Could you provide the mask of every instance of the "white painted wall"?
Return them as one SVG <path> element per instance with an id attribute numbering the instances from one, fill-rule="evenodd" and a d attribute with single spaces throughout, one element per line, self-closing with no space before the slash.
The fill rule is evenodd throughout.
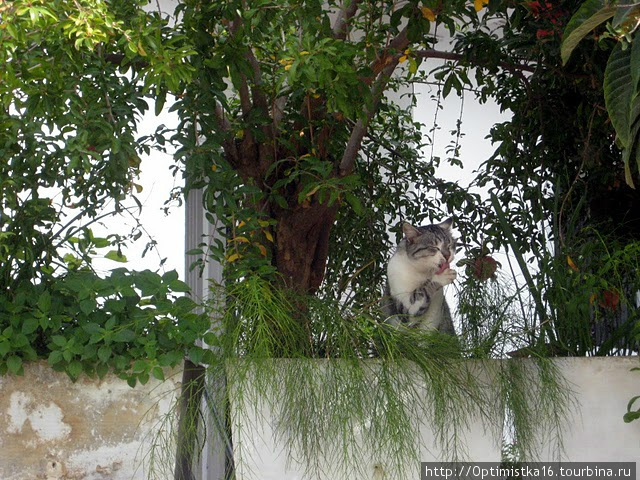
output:
<path id="1" fill-rule="evenodd" d="M 564 462 L 637 462 L 640 458 L 640 420 L 626 425 L 622 419 L 627 403 L 632 396 L 640 395 L 640 372 L 630 372 L 631 368 L 639 366 L 638 357 L 602 357 L 598 358 L 563 358 L 555 360 L 555 364 L 572 389 L 575 407 L 562 423 L 564 451 L 554 449 L 555 442 L 547 440 L 538 446 L 540 455 L 527 461 Z M 249 413 L 242 417 L 232 416 L 234 424 L 234 444 L 237 448 L 236 455 L 236 465 L 242 466 L 237 473 L 237 480 L 307 480 L 302 462 L 287 457 L 282 445 L 276 441 L 275 427 L 277 420 L 266 404 L 262 404 L 253 413 L 249 407 L 241 409 Z M 479 418 L 472 422 L 463 438 L 468 448 L 467 460 L 475 462 L 500 462 L 500 441 Z M 421 461 L 449 461 L 434 443 L 434 435 L 427 425 L 421 429 L 421 438 L 415 440 L 422 442 Z M 383 459 L 364 459 L 369 476 L 361 478 L 376 480 L 384 478 L 404 480 L 386 466 Z M 414 474 L 405 478 L 411 480 L 419 478 L 417 464 Z M 320 480 L 344 480 L 337 477 L 321 476 Z"/>
<path id="2" fill-rule="evenodd" d="M 273 413 L 280 410 L 279 405 L 273 405 L 274 399 L 263 399 L 257 406 L 252 403 L 253 395 L 244 396 L 240 401 L 233 387 L 230 394 L 233 443 L 237 480 L 331 480 L 347 480 L 352 477 L 335 476 L 330 469 L 312 477 L 304 473 L 306 467 L 303 457 L 295 452 L 290 456 L 283 439 L 285 434 L 277 428 L 279 417 Z M 426 412 L 413 420 L 420 423 L 419 428 L 420 436 L 414 440 L 419 446 L 421 461 L 430 462 L 453 461 L 500 462 L 502 439 L 500 410 L 496 410 L 493 424 L 479 415 L 470 419 L 467 426 L 459 431 L 459 443 L 456 457 L 441 446 L 434 431 L 426 420 L 430 415 Z M 365 475 L 362 480 L 402 479 L 413 480 L 420 478 L 419 463 L 408 466 L 409 477 L 400 476 L 389 459 L 384 457 L 376 458 L 365 457 L 358 463 Z M 491 386 L 491 368 L 498 366 L 495 362 L 486 370 L 481 363 L 470 362 L 468 366 L 474 376 Z M 354 424 L 355 451 L 361 449 L 363 443 L 361 430 Z M 428 397 L 428 387 L 416 379 L 416 391 L 421 398 Z M 320 461 L 320 465 L 330 465 L 335 460 L 328 458 Z M 322 359 L 313 366 L 322 369 L 325 363 Z M 371 372 L 375 372 L 375 360 L 371 360 Z M 501 404 L 496 390 L 495 406 Z M 334 442 L 341 442 L 342 438 L 336 438 Z M 451 429 L 446 435 L 453 434 Z"/>
<path id="3" fill-rule="evenodd" d="M 636 462 L 640 460 L 640 420 L 625 424 L 622 417 L 627 412 L 627 404 L 631 398 L 640 394 L 640 372 L 631 372 L 632 367 L 640 367 L 639 357 L 581 357 L 579 358 L 561 358 L 554 360 L 559 370 L 568 382 L 577 402 L 577 407 L 563 424 L 563 437 L 564 451 L 556 451 L 545 444 L 541 446 L 541 461 L 554 461 L 589 462 L 595 461 Z"/>

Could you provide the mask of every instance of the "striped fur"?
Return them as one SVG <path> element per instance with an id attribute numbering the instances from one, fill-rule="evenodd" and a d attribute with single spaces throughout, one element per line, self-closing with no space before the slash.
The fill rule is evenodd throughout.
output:
<path id="1" fill-rule="evenodd" d="M 404 237 L 397 247 L 387 266 L 387 280 L 385 310 L 388 323 L 429 330 L 439 330 L 451 334 L 455 334 L 450 312 L 443 293 L 443 287 L 453 282 L 457 274 L 450 266 L 455 254 L 455 241 L 451 234 L 452 221 L 449 219 L 439 224 L 415 227 L 407 223 L 403 225 Z"/>

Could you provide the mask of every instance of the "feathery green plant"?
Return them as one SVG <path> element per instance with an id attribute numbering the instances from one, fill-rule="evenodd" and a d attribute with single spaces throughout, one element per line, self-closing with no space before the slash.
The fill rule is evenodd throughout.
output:
<path id="1" fill-rule="evenodd" d="M 293 295 L 254 275 L 223 289 L 214 288 L 217 298 L 210 306 L 219 322 L 216 331 L 210 332 L 207 342 L 214 345 L 213 363 L 208 366 L 209 385 L 226 385 L 227 397 L 208 404 L 213 409 L 206 413 L 215 420 L 202 423 L 222 426 L 227 435 L 234 429 L 234 458 L 237 471 L 249 474 L 244 455 L 250 454 L 250 446 L 238 443 L 238 439 L 259 437 L 258 419 L 270 421 L 274 427 L 275 441 L 293 459 L 300 461 L 308 479 L 325 474 L 350 478 L 362 475 L 371 458 L 395 478 L 406 478 L 414 473 L 425 453 L 418 439 L 421 426 L 429 426 L 434 433 L 435 446 L 451 461 L 468 459 L 464 433 L 472 421 L 481 420 L 497 444 L 501 441 L 505 406 L 524 456 L 535 450 L 535 439 L 546 436 L 558 439 L 558 429 L 571 400 L 562 378 L 546 359 L 489 362 L 489 351 L 483 356 L 478 354 L 482 349 L 471 347 L 449 335 L 392 327 L 382 322 L 374 310 L 350 308 L 321 298 Z"/>

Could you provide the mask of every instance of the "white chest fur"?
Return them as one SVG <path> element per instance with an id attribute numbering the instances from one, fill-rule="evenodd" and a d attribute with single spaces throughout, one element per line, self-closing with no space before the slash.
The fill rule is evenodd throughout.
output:
<path id="1" fill-rule="evenodd" d="M 399 251 L 393 255 L 388 264 L 387 271 L 389 287 L 391 296 L 403 303 L 407 311 L 412 315 L 416 313 L 411 309 L 418 309 L 411 303 L 410 299 L 412 292 L 423 285 L 428 280 L 429 276 L 427 271 L 420 268 L 421 266 L 409 260 L 405 252 Z M 422 328 L 428 330 L 437 329 L 442 320 L 444 296 L 441 288 L 431 294 L 430 304 L 426 312 L 420 316 L 412 318 L 408 326 L 418 325 Z"/>

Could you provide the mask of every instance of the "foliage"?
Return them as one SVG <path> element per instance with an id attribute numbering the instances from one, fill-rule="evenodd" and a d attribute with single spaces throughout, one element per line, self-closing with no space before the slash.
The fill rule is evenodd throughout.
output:
<path id="1" fill-rule="evenodd" d="M 623 151 L 623 159 L 625 171 L 625 180 L 630 186 L 634 186 L 630 162 L 635 159 L 640 172 L 640 152 L 637 148 L 639 128 L 638 123 L 639 107 L 638 62 L 640 58 L 640 47 L 633 40 L 640 15 L 640 8 L 634 4 L 619 4 L 597 0 L 589 0 L 584 3 L 567 24 L 562 45 L 562 60 L 566 63 L 578 42 L 602 23 L 612 19 L 607 25 L 610 35 L 620 40 L 608 60 L 604 78 L 604 91 L 607 109 L 616 132 L 618 141 Z"/>
<path id="2" fill-rule="evenodd" d="M 195 303 L 184 295 L 188 289 L 175 273 L 133 272 L 118 268 L 102 278 L 93 270 L 92 259 L 99 255 L 121 263 L 127 261 L 121 250 L 128 241 L 142 236 L 140 228 L 130 233 L 112 232 L 106 237 L 95 236 L 92 228 L 112 214 L 131 214 L 121 205 L 126 197 L 135 198 L 141 187 L 135 183 L 141 154 L 150 152 L 151 144 L 136 138 L 137 119 L 148 109 L 147 99 L 187 79 L 190 71 L 184 60 L 190 51 L 174 43 L 159 15 L 140 10 L 141 2 L 65 1 L 19 1 L 0 3 L 0 64 L 0 219 L 0 373 L 22 373 L 23 362 L 46 357 L 53 368 L 66 371 L 74 381 L 82 373 L 101 376 L 112 370 L 133 384 L 145 381 L 151 376 L 163 378 L 162 367 L 177 365 L 187 353 L 201 360 L 204 352 L 192 345 L 207 329 L 206 317 L 193 313 Z"/>
<path id="3" fill-rule="evenodd" d="M 633 421 L 640 419 L 640 409 L 637 408 L 633 411 L 633 406 L 640 396 L 633 396 L 629 401 L 627 407 L 627 411 L 623 417 L 624 423 L 630 423 Z M 632 369 L 632 371 L 636 371 L 640 370 L 638 367 Z"/>
<path id="4" fill-rule="evenodd" d="M 150 375 L 160 380 L 164 379 L 163 367 L 173 367 L 181 363 L 186 352 L 200 362 L 211 353 L 194 346 L 195 340 L 201 338 L 208 329 L 209 323 L 207 317 L 193 313 L 195 303 L 186 296 L 175 297 L 177 292 L 187 292 L 187 286 L 177 278 L 175 271 L 160 275 L 150 271 L 130 272 L 125 269 L 114 269 L 109 276 L 102 278 L 89 271 L 74 271 L 50 284 L 43 283 L 32 287 L 28 293 L 21 289 L 9 302 L 4 297 L 0 303 L 0 315 L 3 319 L 2 332 L 0 336 L 0 373 L 22 374 L 23 361 L 32 361 L 45 357 L 54 370 L 65 370 L 74 381 L 82 373 L 102 377 L 108 372 L 119 374 L 133 386 L 138 381 L 146 384 Z"/>
<path id="5" fill-rule="evenodd" d="M 417 2 L 352 2 L 278 2 L 222 2 L 187 2 L 179 9 L 183 17 L 180 28 L 191 34 L 198 54 L 190 59 L 196 73 L 175 107 L 184 122 L 174 138 L 185 165 L 188 186 L 205 188 L 205 206 L 217 223 L 222 242 L 209 250 L 214 259 L 225 263 L 229 281 L 257 274 L 305 292 L 327 287 L 340 296 L 353 278 L 365 291 L 357 296 L 370 300 L 381 281 L 380 264 L 389 248 L 385 225 L 394 224 L 408 214 L 418 221 L 438 215 L 436 200 L 413 186 L 440 186 L 433 177 L 434 165 L 418 161 L 419 132 L 405 108 L 399 108 L 386 98 L 387 91 L 407 92 L 407 78 L 414 74 L 423 58 L 410 52 L 434 45 L 433 24 Z M 453 33 L 456 19 L 476 13 L 471 4 L 460 1 L 440 5 L 437 16 Z M 402 58 L 411 65 L 408 72 L 391 78 Z M 355 256 L 343 247 L 355 239 L 362 247 Z"/>
<path id="6" fill-rule="evenodd" d="M 631 24 L 615 23 L 627 15 L 630 20 L 636 11 L 595 1 L 564 2 L 516 2 L 512 9 L 500 4 L 489 4 L 486 18 L 477 29 L 458 34 L 455 50 L 464 53 L 468 63 L 450 65 L 440 70 L 448 75 L 458 75 L 463 86 L 467 65 L 474 66 L 477 98 L 495 100 L 502 109 L 511 111 L 512 117 L 492 127 L 490 137 L 497 151 L 483 165 L 471 187 L 490 188 L 491 198 L 478 207 L 482 212 L 467 242 L 482 246 L 488 255 L 506 247 L 522 272 L 528 293 L 516 286 L 508 291 L 523 292 L 511 298 L 527 307 L 532 300 L 534 316 L 528 328 L 529 343 L 543 349 L 553 345 L 552 354 L 584 355 L 590 353 L 608 354 L 633 350 L 637 347 L 630 333 L 636 321 L 634 286 L 638 284 L 632 268 L 636 261 L 629 253 L 634 250 L 640 224 L 637 214 L 640 196 L 624 182 L 634 175 L 627 165 L 631 148 L 621 153 L 615 140 L 622 138 L 616 120 L 626 118 L 628 130 L 636 123 L 625 111 L 632 105 L 632 91 L 608 88 L 609 80 L 626 81 L 609 70 L 623 50 L 612 27 L 594 26 L 613 15 L 616 28 L 631 28 Z M 575 260 L 577 254 L 582 256 L 579 275 L 567 262 L 568 257 Z M 601 306 L 615 298 L 620 307 L 615 313 Z M 520 322 L 528 322 L 524 314 Z"/>
<path id="7" fill-rule="evenodd" d="M 631 354 L 636 348 L 638 339 L 635 326 L 639 320 L 636 304 L 636 293 L 640 287 L 640 278 L 638 274 L 638 259 L 640 244 L 636 242 L 620 245 L 610 237 L 603 236 L 591 229 L 586 229 L 574 241 L 571 250 L 564 250 L 556 257 L 548 261 L 540 276 L 546 291 L 545 297 L 553 312 L 550 320 L 556 333 L 555 353 L 573 356 L 594 355 Z M 562 321 L 563 318 L 573 318 L 571 324 Z"/>

